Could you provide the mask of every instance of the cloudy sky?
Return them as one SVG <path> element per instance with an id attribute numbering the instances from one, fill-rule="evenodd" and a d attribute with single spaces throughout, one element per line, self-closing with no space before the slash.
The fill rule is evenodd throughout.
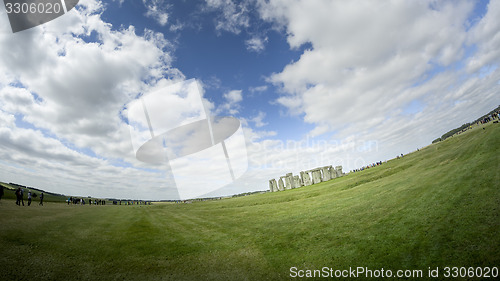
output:
<path id="1" fill-rule="evenodd" d="M 500 1 L 410 1 L 228 0 L 187 1 L 175 0 L 125 0 L 109 1 L 81 0 L 76 8 L 48 23 L 22 32 L 12 33 L 4 5 L 0 9 L 0 181 L 17 183 L 71 195 L 148 199 L 175 199 L 179 195 L 168 163 L 154 164 L 137 161 L 128 118 L 129 104 L 135 100 L 179 82 L 197 80 L 206 115 L 231 116 L 241 121 L 249 168 L 232 183 L 209 192 L 207 197 L 268 189 L 268 180 L 285 174 L 327 165 L 341 165 L 348 171 L 376 161 L 387 160 L 427 145 L 444 133 L 486 113 L 500 104 Z M 218 172 L 189 161 L 184 165 L 203 186 L 203 174 Z M 182 106 L 167 102 L 157 104 L 167 112 L 177 112 Z"/>

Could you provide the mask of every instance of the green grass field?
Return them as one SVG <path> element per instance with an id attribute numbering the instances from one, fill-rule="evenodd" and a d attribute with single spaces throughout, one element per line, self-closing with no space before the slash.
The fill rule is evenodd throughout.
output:
<path id="1" fill-rule="evenodd" d="M 0 205 L 0 280 L 212 280 L 290 280 L 290 267 L 305 269 L 364 267 L 371 269 L 423 270 L 425 281 L 429 268 L 439 267 L 440 279 L 444 279 L 443 267 L 500 267 L 500 163 L 500 124 L 487 124 L 484 130 L 479 127 L 378 167 L 320 184 L 282 192 L 261 194 L 231 199 L 187 204 L 157 204 L 150 206 L 69 206 L 65 204 L 47 202 L 45 206 L 17 207 L 13 200 L 1 200 Z"/>

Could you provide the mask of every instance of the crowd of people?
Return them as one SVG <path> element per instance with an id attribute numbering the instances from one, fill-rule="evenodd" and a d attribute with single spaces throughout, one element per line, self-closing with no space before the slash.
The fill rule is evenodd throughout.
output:
<path id="1" fill-rule="evenodd" d="M 39 197 L 39 204 L 37 205 L 43 206 L 44 197 L 44 193 L 42 192 L 38 195 L 30 190 L 27 190 L 27 201 L 26 205 L 30 207 L 35 197 L 36 198 Z M 25 206 L 25 188 L 18 187 L 14 192 L 16 199 L 16 205 L 21 206 Z M 66 201 L 68 205 L 71 204 L 78 204 L 85 205 L 86 201 L 82 198 L 73 197 L 69 197 Z M 107 200 L 95 199 L 90 199 L 89 197 L 88 202 L 89 205 L 105 205 Z M 0 201 L 4 194 L 4 186 L 0 184 Z"/>
<path id="2" fill-rule="evenodd" d="M 69 206 L 70 204 L 77 205 L 84 205 L 86 204 L 86 200 L 82 198 L 73 197 L 69 197 L 66 201 Z M 106 200 L 88 198 L 88 204 L 91 205 L 104 205 L 106 204 Z"/>
<path id="3" fill-rule="evenodd" d="M 123 204 L 126 205 L 151 205 L 151 202 L 148 201 L 134 200 L 130 201 L 123 201 Z M 116 205 L 122 205 L 122 200 L 118 200 L 120 201 L 113 201 L 113 204 Z"/>
<path id="4" fill-rule="evenodd" d="M 472 126 L 475 124 L 476 125 L 483 125 L 493 121 L 493 123 L 498 123 L 500 119 L 500 111 L 496 111 L 486 116 L 479 119 L 474 123 L 470 124 L 461 130 L 455 133 L 454 135 L 459 135 L 473 128 Z M 484 126 L 483 129 L 484 131 Z"/>
<path id="5" fill-rule="evenodd" d="M 357 169 L 352 170 L 351 173 L 353 173 L 363 171 L 367 169 L 382 165 L 383 163 L 382 161 L 378 161 L 378 162 L 373 163 L 362 167 Z M 401 158 L 403 155 L 404 154 L 401 154 Z M 398 157 L 399 159 L 399 156 Z"/>
<path id="6" fill-rule="evenodd" d="M 77 205 L 105 205 L 107 204 L 106 200 L 100 199 L 94 199 L 88 198 L 88 201 L 83 198 L 73 197 L 69 197 L 66 201 L 66 202 L 69 206 L 70 204 Z M 138 200 L 113 200 L 112 203 L 114 205 L 151 205 L 151 202 L 144 201 Z"/>
<path id="7" fill-rule="evenodd" d="M 27 205 L 30 206 L 31 206 L 32 200 L 34 198 L 39 197 L 40 201 L 39 200 L 39 205 L 43 206 L 44 193 L 42 191 L 38 197 L 36 193 L 32 193 L 29 189 L 27 197 Z M 21 206 L 25 206 L 24 199 L 24 189 L 20 187 L 18 187 L 15 192 L 16 198 L 16 205 Z M 2 187 L 2 194 L 3 192 L 3 185 Z"/>
<path id="8" fill-rule="evenodd" d="M 500 110 L 497 110 L 480 119 L 478 119 L 475 123 L 476 125 L 485 124 L 490 122 L 493 121 L 493 123 L 498 123 L 500 120 Z M 380 161 L 379 162 L 373 163 L 351 171 L 351 173 L 359 172 L 370 168 L 382 165 L 384 162 Z M 463 133 L 473 128 L 474 122 L 472 124 L 468 123 L 466 127 L 465 124 L 463 128 L 457 132 L 453 135 L 458 135 Z M 405 154 L 401 154 L 396 156 L 397 159 L 403 158 Z M 419 149 L 416 150 L 419 151 Z"/>
<path id="9" fill-rule="evenodd" d="M 496 112 L 495 112 L 491 114 L 490 114 L 482 119 L 478 121 L 477 120 L 477 124 L 485 124 L 489 122 L 495 120 L 493 119 L 497 119 L 497 121 L 494 123 L 498 123 L 498 119 L 499 121 L 500 119 L 500 111 Z"/>
<path id="10" fill-rule="evenodd" d="M 106 205 L 107 200 L 101 199 L 94 199 L 90 198 L 86 199 L 77 197 L 68 197 L 65 201 L 69 206 L 70 204 L 77 205 Z M 151 205 L 151 202 L 147 201 L 137 200 L 113 200 L 112 203 L 114 205 Z M 44 197 L 44 193 L 42 192 L 38 195 L 30 190 L 27 190 L 27 201 L 26 205 L 30 206 L 35 198 L 39 198 L 39 205 L 43 206 Z M 16 199 L 16 205 L 21 206 L 25 206 L 25 189 L 19 186 L 14 192 Z M 0 184 L 0 201 L 4 194 L 4 186 Z"/>

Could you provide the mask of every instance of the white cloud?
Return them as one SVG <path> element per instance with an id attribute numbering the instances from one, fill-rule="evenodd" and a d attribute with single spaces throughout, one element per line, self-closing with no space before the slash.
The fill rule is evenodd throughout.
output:
<path id="1" fill-rule="evenodd" d="M 249 89 L 251 93 L 262 92 L 266 91 L 268 88 L 268 86 L 264 85 L 260 86 L 254 87 L 249 88 Z"/>
<path id="2" fill-rule="evenodd" d="M 253 139 L 250 151 L 254 166 L 275 171 L 274 178 L 284 172 L 294 172 L 323 165 L 340 164 L 347 169 L 390 158 L 428 144 L 444 133 L 487 112 L 500 102 L 498 94 L 500 75 L 498 68 L 489 67 L 484 77 L 474 72 L 487 65 L 498 65 L 499 1 L 490 3 L 486 16 L 468 31 L 466 27 L 475 3 L 466 1 L 437 3 L 433 1 L 414 2 L 332 1 L 307 0 L 300 1 L 272 0 L 259 2 L 259 11 L 262 18 L 286 32 L 290 48 L 297 49 L 308 43 L 311 47 L 303 51 L 300 59 L 285 66 L 283 70 L 270 76 L 268 80 L 281 88 L 280 97 L 275 100 L 292 114 L 315 126 L 307 136 L 298 141 L 291 137 L 290 144 L 309 143 L 297 149 L 287 145 L 287 140 Z M 467 48 L 476 43 L 477 51 L 472 58 L 465 57 Z M 415 102 L 421 105 L 415 112 L 407 113 L 402 109 Z M 469 74 L 459 65 L 466 65 Z M 319 145 L 325 141 L 327 146 Z"/>
<path id="3" fill-rule="evenodd" d="M 477 44 L 477 53 L 472 57 L 468 63 L 467 68 L 468 72 L 476 72 L 484 66 L 489 64 L 492 65 L 498 65 L 500 61 L 500 1 L 490 1 L 488 5 L 488 12 L 471 30 L 468 39 L 468 44 Z"/>
<path id="4" fill-rule="evenodd" d="M 260 111 L 259 111 L 258 115 L 251 119 L 250 121 L 254 122 L 256 127 L 259 128 L 264 126 L 268 124 L 268 123 L 263 122 L 264 117 L 265 119 L 266 114 L 264 112 Z"/>
<path id="5" fill-rule="evenodd" d="M 88 0 L 80 2 L 79 6 L 66 15 L 39 27 L 18 33 L 0 33 L 0 118 L 2 122 L 0 128 L 1 147 L 0 180 L 32 185 L 62 193 L 102 196 L 125 196 L 147 198 L 166 197 L 177 192 L 167 188 L 168 180 L 162 171 L 139 162 L 134 157 L 127 126 L 122 120 L 120 112 L 125 104 L 142 92 L 146 92 L 167 77 L 177 80 L 184 79 L 182 73 L 170 66 L 171 60 L 169 53 L 170 43 L 160 34 L 146 29 L 142 37 L 137 35 L 133 26 L 116 30 L 100 18 L 103 8 L 100 2 Z M 88 43 L 83 40 L 93 32 L 98 42 Z"/>
<path id="6" fill-rule="evenodd" d="M 223 97 L 231 104 L 236 104 L 242 101 L 243 100 L 242 91 L 240 90 L 233 90 L 224 94 Z"/>
<path id="7" fill-rule="evenodd" d="M 182 23 L 178 21 L 174 24 L 170 25 L 169 29 L 171 32 L 175 32 L 183 30 L 185 28 L 185 24 Z"/>
<path id="8" fill-rule="evenodd" d="M 1 110 L 0 111 L 0 123 L 3 124 L 4 127 L 11 128 L 15 126 L 15 118 L 13 114 L 10 114 Z"/>
<path id="9" fill-rule="evenodd" d="M 267 20 L 283 24 L 288 34 L 288 41 L 291 48 L 297 48 L 306 43 L 310 43 L 312 47 L 304 51 L 299 60 L 289 64 L 280 72 L 270 76 L 269 81 L 281 86 L 284 92 L 276 101 L 287 108 L 290 113 L 304 116 L 304 120 L 317 126 L 312 133 L 317 134 L 341 130 L 352 127 L 361 132 L 382 124 L 391 118 L 397 118 L 398 109 L 416 99 L 424 99 L 426 95 L 444 95 L 442 91 L 430 88 L 428 92 L 410 91 L 414 87 L 420 87 L 421 80 L 433 75 L 434 66 L 447 67 L 462 60 L 467 36 L 464 23 L 473 9 L 472 3 L 468 2 L 449 3 L 419 2 L 376 3 L 372 1 L 297 1 L 293 2 L 276 0 L 261 4 L 261 16 Z M 490 9 L 488 14 L 497 12 Z"/>
<path id="10" fill-rule="evenodd" d="M 468 30 L 466 22 L 473 8 L 471 2 L 402 2 L 342 1 L 272 1 L 259 1 L 260 16 L 285 31 L 291 49 L 299 49 L 306 43 L 309 47 L 298 59 L 270 77 L 269 81 L 281 88 L 276 103 L 313 126 L 309 134 L 290 128 L 289 135 L 283 136 L 274 131 L 261 131 L 250 128 L 249 123 L 256 129 L 266 126 L 266 113 L 262 111 L 250 119 L 241 118 L 249 150 L 250 171 L 230 187 L 228 191 L 265 189 L 269 178 L 325 165 L 342 165 L 347 169 L 390 158 L 428 144 L 443 133 L 483 114 L 499 103 L 500 78 L 498 45 L 499 23 L 499 3 L 492 1 L 485 16 Z M 0 180 L 35 186 L 62 193 L 116 197 L 155 198 L 169 198 L 164 194 L 175 194 L 162 167 L 149 165 L 137 161 L 132 149 L 128 128 L 123 120 L 127 115 L 123 106 L 137 96 L 185 78 L 180 71 L 172 67 L 171 44 L 163 35 L 149 30 L 139 37 L 133 27 L 124 27 L 117 30 L 100 18 L 104 8 L 100 1 L 82 0 L 78 9 L 45 25 L 17 34 L 0 32 Z M 207 0 L 207 8 L 222 12 L 215 18 L 217 30 L 238 33 L 250 27 L 249 1 Z M 215 113 L 240 114 L 243 98 L 242 89 L 225 92 L 221 106 L 203 100 L 206 107 Z M 215 76 L 204 83 L 206 87 L 220 88 L 221 81 Z M 415 102 L 422 106 L 408 114 L 404 109 Z M 267 85 L 247 89 L 251 93 L 267 91 Z M 92 34 L 98 42 L 88 43 L 83 40 Z M 471 57 L 464 57 L 471 48 L 476 50 Z M 248 46 L 260 48 L 258 43 L 247 42 Z M 147 3 L 160 5 L 159 0 Z"/>
<path id="11" fill-rule="evenodd" d="M 222 82 L 217 76 L 213 75 L 207 79 L 203 81 L 199 81 L 202 83 L 203 87 L 204 88 L 219 89 L 221 86 Z"/>
<path id="12" fill-rule="evenodd" d="M 151 18 L 155 20 L 156 22 L 162 26 L 164 26 L 167 24 L 169 16 L 166 10 L 168 9 L 168 5 L 166 4 L 164 0 L 143 0 L 143 3 L 147 9 L 146 16 Z"/>
<path id="13" fill-rule="evenodd" d="M 242 29 L 248 28 L 250 25 L 250 19 L 249 12 L 251 1 L 246 0 L 246 1 L 218 0 L 206 0 L 206 10 L 211 11 L 221 11 L 221 13 L 215 20 L 215 27 L 217 31 L 225 31 L 233 33 L 238 34 L 240 33 Z"/>
<path id="14" fill-rule="evenodd" d="M 0 155 L 2 168 L 0 174 L 1 180 L 29 185 L 59 193 L 85 196 L 89 195 L 111 197 L 128 196 L 147 198 L 146 194 L 140 193 L 150 191 L 150 184 L 162 184 L 157 172 L 146 173 L 137 169 L 116 167 L 112 165 L 106 160 L 95 158 L 66 147 L 61 141 L 44 135 L 39 130 L 16 128 L 12 122 L 10 126 L 0 126 Z M 2 113 L 0 119 L 3 119 Z"/>
<path id="15" fill-rule="evenodd" d="M 216 109 L 216 114 L 220 114 L 222 112 L 226 112 L 232 115 L 234 115 L 238 114 L 241 107 L 240 103 L 243 99 L 242 92 L 242 90 L 232 90 L 223 94 L 223 98 L 225 99 L 225 103 L 219 106 L 217 110 Z"/>
<path id="16" fill-rule="evenodd" d="M 249 51 L 260 53 L 261 52 L 265 49 L 265 44 L 267 43 L 268 39 L 267 37 L 262 38 L 260 37 L 253 37 L 245 41 L 246 46 Z"/>

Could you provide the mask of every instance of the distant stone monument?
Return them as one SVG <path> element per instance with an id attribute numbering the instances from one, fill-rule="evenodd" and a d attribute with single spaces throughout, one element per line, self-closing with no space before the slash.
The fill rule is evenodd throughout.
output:
<path id="1" fill-rule="evenodd" d="M 269 180 L 269 188 L 271 192 L 282 191 L 315 184 L 333 179 L 338 177 L 342 177 L 344 174 L 342 171 L 342 166 L 336 166 L 334 169 L 332 165 L 318 168 L 300 172 L 300 177 L 299 175 L 293 176 L 293 173 L 288 173 L 284 176 L 280 177 L 277 183 L 275 179 Z"/>

